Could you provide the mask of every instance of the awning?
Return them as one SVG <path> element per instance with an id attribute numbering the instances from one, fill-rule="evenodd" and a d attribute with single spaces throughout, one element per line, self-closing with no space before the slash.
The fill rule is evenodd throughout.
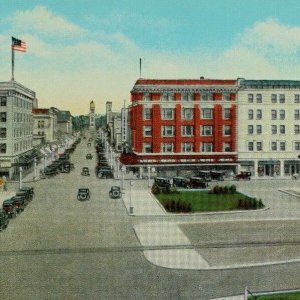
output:
<path id="1" fill-rule="evenodd" d="M 269 161 L 267 160 L 265 161 L 258 161 L 258 164 L 261 165 L 275 165 L 280 164 L 280 161 L 278 160 L 269 160 Z"/>

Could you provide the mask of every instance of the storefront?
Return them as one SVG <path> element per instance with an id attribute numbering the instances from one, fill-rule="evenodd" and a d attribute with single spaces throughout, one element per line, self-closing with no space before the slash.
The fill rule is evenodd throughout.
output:
<path id="1" fill-rule="evenodd" d="M 254 161 L 240 161 L 241 172 L 242 171 L 252 172 L 251 173 L 253 176 L 255 173 L 255 169 L 254 165 L 255 167 Z"/>
<path id="2" fill-rule="evenodd" d="M 300 160 L 287 160 L 285 161 L 284 162 L 284 175 L 287 176 L 291 176 L 296 173 L 296 174 L 300 174 Z"/>
<path id="3" fill-rule="evenodd" d="M 280 174 L 280 161 L 278 160 L 268 160 L 266 161 L 258 161 L 258 176 L 267 176 L 272 177 L 281 175 Z"/>

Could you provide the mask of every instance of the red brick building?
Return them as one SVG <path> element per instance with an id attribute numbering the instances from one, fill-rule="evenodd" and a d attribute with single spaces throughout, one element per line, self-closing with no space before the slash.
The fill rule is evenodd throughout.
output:
<path id="1" fill-rule="evenodd" d="M 165 166 L 192 165 L 202 166 L 203 169 L 226 169 L 227 165 L 236 166 L 237 152 L 237 112 L 236 99 L 238 86 L 236 80 L 215 80 L 209 79 L 187 80 L 176 80 L 138 79 L 131 91 L 131 105 L 129 109 L 129 118 L 131 153 L 122 156 L 121 160 L 124 164 L 144 166 L 155 165 Z"/>

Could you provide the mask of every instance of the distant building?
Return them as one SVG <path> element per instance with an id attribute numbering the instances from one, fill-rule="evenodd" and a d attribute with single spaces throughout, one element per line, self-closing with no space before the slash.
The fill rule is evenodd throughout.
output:
<path id="1" fill-rule="evenodd" d="M 35 108 L 32 110 L 33 114 L 33 118 L 34 122 L 33 127 L 33 142 L 34 146 L 52 142 L 56 141 L 57 137 L 57 116 L 54 110 L 50 108 L 51 109 L 41 108 Z"/>
<path id="2" fill-rule="evenodd" d="M 113 123 L 112 122 L 112 102 L 108 101 L 106 103 L 106 123 L 109 127 L 109 124 Z"/>
<path id="3" fill-rule="evenodd" d="M 95 106 L 94 101 L 91 101 L 90 104 L 89 119 L 89 126 L 90 130 L 94 131 L 96 127 L 95 126 Z"/>
<path id="4" fill-rule="evenodd" d="M 33 148 L 33 122 L 32 113 L 33 103 L 37 102 L 35 92 L 20 84 L 14 81 L 7 82 L 0 82 L 0 105 L 1 109 L 0 114 L 0 176 L 4 175 L 9 178 L 11 178 L 18 173 L 19 166 L 23 166 L 24 170 L 28 169 L 33 165 L 33 161 L 36 156 L 36 154 Z"/>
<path id="5" fill-rule="evenodd" d="M 70 112 L 71 111 L 58 111 L 57 114 L 57 129 L 59 137 L 60 137 L 63 135 L 71 135 L 72 133 L 72 116 Z"/>

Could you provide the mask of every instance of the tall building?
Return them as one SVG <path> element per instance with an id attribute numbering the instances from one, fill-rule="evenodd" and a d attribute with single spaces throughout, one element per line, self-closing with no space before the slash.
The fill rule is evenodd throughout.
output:
<path id="1" fill-rule="evenodd" d="M 131 105 L 129 109 L 129 120 L 131 153 L 122 155 L 121 160 L 124 164 L 140 166 L 158 165 L 161 169 L 164 165 L 169 168 L 173 166 L 178 172 L 178 167 L 189 169 L 193 167 L 204 169 L 218 169 L 236 171 L 237 165 L 237 94 L 238 86 L 236 80 L 218 80 L 202 78 L 198 80 L 173 80 L 141 79 L 137 80 L 131 92 Z"/>
<path id="2" fill-rule="evenodd" d="M 90 130 L 95 130 L 95 106 L 94 101 L 91 101 L 90 104 L 89 119 L 89 126 Z"/>
<path id="3" fill-rule="evenodd" d="M 240 169 L 251 171 L 255 177 L 286 176 L 290 176 L 295 173 L 300 174 L 300 162 L 299 158 L 300 150 L 300 81 L 282 80 L 240 80 L 238 96 L 238 157 L 240 164 Z"/>
<path id="4" fill-rule="evenodd" d="M 35 155 L 33 148 L 33 124 L 32 111 L 33 103 L 37 102 L 35 92 L 20 84 L 14 81 L 10 81 L 8 82 L 0 82 L 0 105 L 1 109 L 0 114 L 0 176 L 4 175 L 11 178 L 18 173 L 18 167 L 22 165 L 26 170 L 32 166 Z"/>
<path id="5" fill-rule="evenodd" d="M 106 103 L 106 123 L 108 126 L 111 122 L 112 124 L 112 102 L 108 101 Z"/>

